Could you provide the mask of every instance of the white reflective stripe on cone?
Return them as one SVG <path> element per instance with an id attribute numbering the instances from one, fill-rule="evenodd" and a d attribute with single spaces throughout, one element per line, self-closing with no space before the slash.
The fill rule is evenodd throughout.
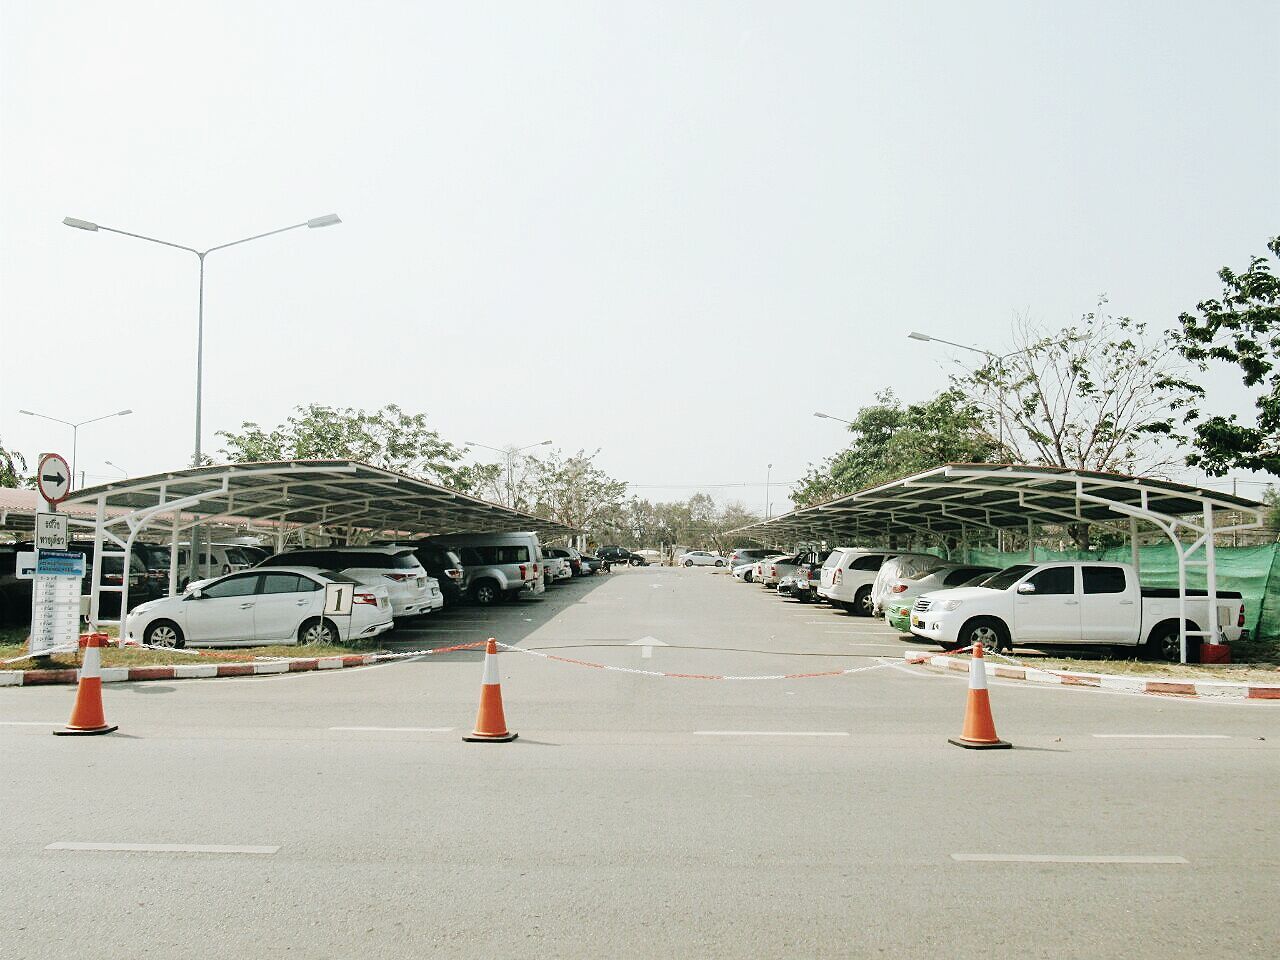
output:
<path id="1" fill-rule="evenodd" d="M 84 647 L 84 654 L 79 678 L 96 678 L 100 676 L 101 648 L 93 645 Z"/>
<path id="2" fill-rule="evenodd" d="M 486 653 L 484 667 L 482 682 L 483 685 L 496 685 L 500 683 L 497 664 L 497 655 Z"/>
<path id="3" fill-rule="evenodd" d="M 969 676 L 969 689 L 974 690 L 987 690 L 987 679 L 985 669 L 985 659 L 979 655 L 976 655 L 972 658 Z"/>

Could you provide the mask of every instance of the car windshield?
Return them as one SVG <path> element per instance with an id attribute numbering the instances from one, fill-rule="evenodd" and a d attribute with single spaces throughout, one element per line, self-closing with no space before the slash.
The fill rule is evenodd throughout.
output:
<path id="1" fill-rule="evenodd" d="M 318 575 L 327 580 L 340 583 L 355 584 L 359 585 L 361 582 L 343 573 L 330 570 L 321 570 Z"/>
<path id="2" fill-rule="evenodd" d="M 1024 564 L 1018 564 L 1007 568 L 987 578 L 981 585 L 991 589 L 1002 590 L 1007 589 L 1034 569 L 1034 565 Z"/>
<path id="3" fill-rule="evenodd" d="M 936 564 L 924 568 L 914 573 L 904 576 L 903 579 L 918 581 L 941 571 L 955 569 L 944 564 Z"/>

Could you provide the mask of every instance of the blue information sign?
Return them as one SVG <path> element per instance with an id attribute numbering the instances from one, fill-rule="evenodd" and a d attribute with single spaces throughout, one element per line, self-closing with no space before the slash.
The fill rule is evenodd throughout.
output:
<path id="1" fill-rule="evenodd" d="M 37 555 L 36 576 L 50 576 L 84 578 L 86 569 L 85 557 L 84 553 L 54 550 L 39 550 Z"/>

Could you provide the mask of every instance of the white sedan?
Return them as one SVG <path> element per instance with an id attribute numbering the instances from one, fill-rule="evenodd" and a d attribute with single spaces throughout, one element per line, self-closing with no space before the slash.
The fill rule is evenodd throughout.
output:
<path id="1" fill-rule="evenodd" d="M 376 636 L 394 626 L 389 592 L 385 586 L 363 584 L 343 574 L 303 566 L 248 570 L 195 584 L 184 594 L 143 603 L 130 612 L 126 621 L 126 639 L 157 647 L 210 646 L 245 646 L 270 643 L 291 644 L 333 644 Z M 354 591 L 350 615 L 323 616 L 327 585 L 333 583 L 349 584 Z"/>
<path id="2" fill-rule="evenodd" d="M 705 551 L 690 551 L 683 554 L 677 559 L 677 563 L 686 567 L 691 567 L 697 565 L 711 565 L 722 568 L 727 562 L 723 556 Z"/>

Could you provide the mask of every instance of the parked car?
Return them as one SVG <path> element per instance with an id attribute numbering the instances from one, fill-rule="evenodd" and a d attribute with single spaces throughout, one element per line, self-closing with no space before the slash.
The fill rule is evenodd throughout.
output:
<path id="1" fill-rule="evenodd" d="M 987 566 L 940 562 L 938 565 L 924 569 L 909 577 L 899 579 L 891 584 L 884 614 L 887 625 L 904 633 L 910 633 L 910 610 L 919 596 L 937 590 L 976 584 L 999 572 L 999 568 Z"/>
<path id="2" fill-rule="evenodd" d="M 790 578 L 789 595 L 796 600 L 806 603 L 822 599 L 816 591 L 820 584 L 822 565 L 830 551 L 819 551 L 809 554 L 806 560 L 798 565 Z M 778 592 L 782 594 L 782 586 L 780 582 Z"/>
<path id="3" fill-rule="evenodd" d="M 755 566 L 755 562 L 745 562 L 731 568 L 731 574 L 736 579 L 745 582 L 751 582 L 754 578 L 753 573 Z"/>
<path id="4" fill-rule="evenodd" d="M 753 564 L 750 576 L 744 576 L 745 582 L 752 582 L 763 583 L 767 566 L 771 562 L 786 556 L 784 553 L 772 553 L 757 561 Z"/>
<path id="5" fill-rule="evenodd" d="M 548 586 L 561 580 L 570 579 L 573 575 L 567 559 L 559 556 L 552 555 L 549 549 L 543 548 L 543 573 L 544 583 Z"/>
<path id="6" fill-rule="evenodd" d="M 118 620 L 120 615 L 121 587 L 123 583 L 124 559 L 119 556 L 102 556 L 101 585 L 98 616 L 105 620 Z M 150 578 L 143 557 L 135 550 L 130 555 L 129 609 L 163 595 L 166 591 L 155 581 Z M 32 589 L 32 580 L 18 580 L 15 575 L 12 586 L 5 589 L 7 613 L 14 623 L 23 624 L 30 622 Z M 95 553 L 93 540 L 77 541 L 68 542 L 67 551 L 84 554 L 86 575 L 81 579 L 81 595 L 88 596 L 91 592 L 91 582 Z M 10 545 L 16 558 L 17 553 L 35 552 L 34 543 L 20 542 Z M 105 544 L 105 550 L 118 551 L 121 547 Z"/>
<path id="7" fill-rule="evenodd" d="M 769 556 L 779 555 L 779 551 L 770 549 L 756 548 L 739 548 L 732 551 L 727 558 L 727 565 L 732 569 L 742 565 L 755 562 Z"/>
<path id="8" fill-rule="evenodd" d="M 395 618 L 404 618 L 423 615 L 443 607 L 444 601 L 438 581 L 428 575 L 411 547 L 403 546 L 367 546 L 363 547 L 330 547 L 294 550 L 274 555 L 261 562 L 255 569 L 279 567 L 311 567 L 343 573 L 361 584 L 386 586 Z"/>
<path id="9" fill-rule="evenodd" d="M 267 643 L 330 644 L 375 636 L 393 627 L 392 603 L 386 585 L 367 584 L 337 572 L 305 566 L 272 566 L 234 573 L 196 584 L 185 594 L 144 602 L 127 616 L 124 632 L 128 639 L 154 646 L 169 647 L 198 646 L 242 646 Z M 350 616 L 324 616 L 325 586 L 330 583 L 347 583 L 355 587 Z"/>
<path id="10" fill-rule="evenodd" d="M 882 616 L 885 603 L 887 602 L 892 584 L 901 579 L 937 565 L 942 559 L 933 554 L 907 552 L 890 554 L 883 563 L 874 580 L 871 593 L 872 615 L 878 617 Z"/>
<path id="11" fill-rule="evenodd" d="M 543 558 L 537 534 L 532 532 L 508 532 L 480 534 L 450 534 L 431 538 L 430 542 L 458 551 L 467 572 L 467 591 L 472 600 L 481 605 L 491 604 L 503 598 L 515 599 L 525 595 L 540 595 L 545 589 L 542 570 Z"/>
<path id="12" fill-rule="evenodd" d="M 695 550 L 683 553 L 677 559 L 677 564 L 687 567 L 709 565 L 717 567 L 724 567 L 727 562 L 725 558 L 717 554 L 706 551 Z"/>
<path id="13" fill-rule="evenodd" d="M 1129 651 L 1140 646 L 1153 659 L 1176 660 L 1180 659 L 1179 602 L 1176 589 L 1141 587 L 1134 568 L 1128 564 L 1095 562 L 1060 562 L 1043 564 L 1028 563 L 1011 566 L 984 580 L 981 585 L 935 591 L 919 596 L 911 610 L 911 632 L 951 650 L 979 642 L 993 652 L 1024 644 L 1047 646 L 1105 645 Z M 1186 607 L 1187 629 L 1199 631 L 1218 624 L 1229 643 L 1240 638 L 1246 610 L 1239 591 L 1217 591 L 1217 609 L 1210 611 L 1205 590 L 1188 591 Z M 1198 660 L 1200 637 L 1189 637 L 1189 660 Z"/>
<path id="14" fill-rule="evenodd" d="M 600 558 L 607 561 L 611 564 L 637 566 L 646 566 L 650 563 L 645 557 L 621 547 L 616 546 L 602 546 L 596 551 L 596 555 Z"/>
<path id="15" fill-rule="evenodd" d="M 583 571 L 583 575 L 593 575 L 602 572 L 608 572 L 608 561 L 607 561 L 593 554 L 583 553 L 581 557 Z"/>
<path id="16" fill-rule="evenodd" d="M 215 577 L 228 573 L 251 568 L 261 561 L 257 549 L 247 549 L 240 545 L 201 542 L 196 575 L 191 577 L 189 568 L 190 544 L 179 544 L 177 569 L 179 590 L 185 589 L 189 582 Z M 169 546 L 159 546 L 164 554 L 150 562 L 162 562 L 167 580 Z"/>
<path id="17" fill-rule="evenodd" d="M 886 552 L 859 548 L 844 547 L 832 550 L 823 565 L 818 593 L 834 605 L 848 612 L 861 616 L 870 616 L 872 608 L 872 589 L 877 575 L 886 557 Z"/>
<path id="18" fill-rule="evenodd" d="M 809 555 L 807 552 L 800 552 L 795 554 L 767 559 L 763 562 L 760 583 L 767 589 L 776 588 L 782 579 L 792 576 L 799 565 L 804 562 Z"/>
<path id="19" fill-rule="evenodd" d="M 426 540 L 411 542 L 397 542 L 383 545 L 392 546 L 402 546 L 410 548 L 428 574 L 436 580 L 446 607 L 460 602 L 465 598 L 467 572 L 458 552 Z"/>
<path id="20" fill-rule="evenodd" d="M 581 555 L 575 550 L 568 548 L 543 548 L 544 559 L 553 558 L 561 560 L 568 567 L 568 577 L 581 576 Z"/>
<path id="21" fill-rule="evenodd" d="M 18 577 L 17 556 L 23 546 L 30 550 L 31 544 L 10 544 L 0 544 L 0 625 L 16 625 L 30 623 L 33 583 L 31 579 Z"/>

